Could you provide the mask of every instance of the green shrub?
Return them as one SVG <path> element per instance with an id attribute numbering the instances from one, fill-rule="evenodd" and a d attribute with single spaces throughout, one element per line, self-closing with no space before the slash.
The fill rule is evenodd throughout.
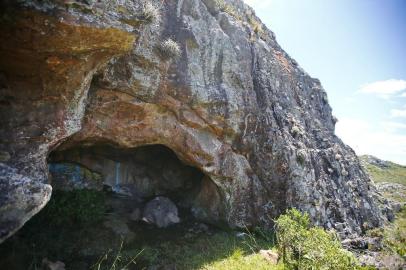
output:
<path id="1" fill-rule="evenodd" d="M 54 191 L 50 201 L 38 215 L 39 216 L 35 219 L 42 224 L 55 225 L 60 225 L 79 224 L 79 225 L 95 223 L 101 220 L 105 212 L 105 198 L 103 192 L 93 190 L 81 189 L 82 190 L 64 191 Z"/>
<path id="2" fill-rule="evenodd" d="M 341 244 L 335 234 L 324 230 L 321 228 L 310 226 L 310 220 L 308 214 L 303 214 L 295 209 L 290 209 L 285 215 L 281 215 L 276 221 L 276 233 L 278 244 L 278 249 L 280 254 L 287 269 L 298 269 L 302 270 L 311 269 L 357 269 L 357 261 L 351 253 L 342 248 Z"/>

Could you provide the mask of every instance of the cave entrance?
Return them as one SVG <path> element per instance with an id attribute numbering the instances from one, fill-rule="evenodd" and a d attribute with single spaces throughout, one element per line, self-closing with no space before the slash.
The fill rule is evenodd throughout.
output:
<path id="1" fill-rule="evenodd" d="M 51 199 L 45 207 L 35 216 L 15 235 L 0 247 L 3 256 L 0 260 L 0 268 L 22 270 L 35 268 L 40 270 L 45 264 L 61 261 L 66 264 L 67 269 L 112 269 L 103 267 L 117 263 L 125 265 L 125 269 L 145 269 L 152 265 L 159 264 L 160 258 L 156 258 L 148 251 L 165 249 L 165 245 L 181 246 L 187 241 L 215 233 L 218 229 L 202 222 L 194 217 L 196 209 L 208 209 L 203 205 L 197 205 L 207 200 L 207 205 L 218 204 L 211 191 L 216 187 L 211 180 L 199 170 L 182 162 L 172 150 L 162 145 L 153 145 L 127 149 L 104 143 L 93 145 L 69 143 L 61 146 L 51 152 L 47 160 L 49 169 L 50 183 L 53 187 Z M 120 256 L 124 261 L 118 262 L 115 256 Z M 137 264 L 131 263 L 133 258 L 137 258 Z M 103 268 L 95 267 L 98 263 L 102 263 Z M 146 253 L 138 257 L 141 252 Z"/>
<path id="2" fill-rule="evenodd" d="M 143 146 L 131 149 L 123 149 L 107 144 L 89 146 L 80 145 L 62 150 L 55 150 L 49 155 L 48 162 L 50 177 L 50 182 L 55 191 L 92 190 L 108 193 L 108 206 L 112 214 L 124 216 L 128 215 L 130 220 L 151 223 L 159 227 L 167 227 L 172 224 L 179 222 L 179 216 L 190 214 L 191 209 L 202 185 L 202 181 L 205 176 L 201 171 L 180 161 L 172 150 L 162 145 L 155 145 Z"/>

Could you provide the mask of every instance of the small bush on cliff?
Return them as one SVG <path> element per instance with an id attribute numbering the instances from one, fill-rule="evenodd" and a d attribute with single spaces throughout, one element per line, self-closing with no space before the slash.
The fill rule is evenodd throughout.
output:
<path id="1" fill-rule="evenodd" d="M 308 269 L 357 269 L 357 262 L 354 256 L 349 252 L 343 249 L 335 234 L 326 231 L 320 228 L 310 226 L 310 220 L 308 214 L 303 214 L 295 209 L 290 209 L 285 215 L 281 215 L 276 221 L 276 232 L 279 252 L 287 269 L 299 269 L 303 270 Z"/>
<path id="2" fill-rule="evenodd" d="M 159 10 L 156 6 L 151 3 L 148 2 L 144 4 L 141 11 L 140 18 L 143 22 L 147 24 L 151 24 L 156 23 L 160 21 L 161 17 Z"/>
<path id="3" fill-rule="evenodd" d="M 158 48 L 160 54 L 163 59 L 175 59 L 181 56 L 181 51 L 180 47 L 177 42 L 169 38 L 168 38 L 160 44 Z"/>
<path id="4" fill-rule="evenodd" d="M 233 6 L 227 3 L 223 0 L 215 0 L 215 4 L 220 11 L 228 14 L 238 20 L 242 20 L 242 18 L 241 17 Z"/>
<path id="5" fill-rule="evenodd" d="M 248 19 L 248 22 L 251 26 L 253 30 L 256 34 L 262 35 L 264 32 L 261 22 L 257 21 L 253 16 L 254 15 L 247 15 Z"/>

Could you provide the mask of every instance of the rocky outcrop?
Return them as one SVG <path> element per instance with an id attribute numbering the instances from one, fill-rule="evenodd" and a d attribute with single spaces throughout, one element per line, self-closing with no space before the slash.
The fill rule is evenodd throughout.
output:
<path id="1" fill-rule="evenodd" d="M 144 1 L 23 1 L 3 1 L 0 28 L 0 110 L 1 118 L 0 143 L 1 159 L 19 175 L 23 175 L 41 187 L 24 193 L 25 201 L 30 201 L 31 211 L 15 215 L 11 226 L 2 226 L 2 240 L 17 229 L 46 202 L 49 191 L 47 156 L 58 147 L 58 152 L 80 145 L 111 144 L 120 149 L 134 148 L 142 145 L 160 144 L 172 149 L 181 161 L 200 170 L 205 175 L 193 209 L 196 216 L 213 223 L 224 223 L 233 227 L 272 225 L 272 219 L 291 206 L 307 211 L 315 224 L 337 229 L 346 234 L 360 233 L 364 229 L 381 225 L 384 217 L 370 195 L 374 188 L 361 167 L 355 153 L 334 134 L 335 119 L 332 115 L 326 94 L 318 80 L 310 77 L 278 45 L 274 36 L 242 1 L 190 0 L 150 1 L 159 9 L 160 17 L 148 24 L 143 15 Z M 5 175 L 2 179 L 0 194 L 10 194 L 0 202 L 11 207 L 2 208 L 1 222 L 13 211 L 14 194 L 22 194 L 17 190 L 14 177 Z M 162 43 L 170 38 L 179 44 L 179 57 L 170 58 L 162 56 Z"/>
<path id="2" fill-rule="evenodd" d="M 390 206 L 393 211 L 393 212 L 397 212 L 401 211 L 402 208 L 406 206 L 406 186 L 401 184 L 395 183 L 386 182 L 376 183 L 376 187 L 379 193 L 388 200 Z"/>
<path id="3" fill-rule="evenodd" d="M 0 218 L 0 239 L 5 239 L 14 233 L 22 224 L 28 220 L 47 204 L 50 198 L 52 189 L 50 185 L 40 183 L 30 178 L 18 174 L 16 170 L 0 163 Z"/>
<path id="4" fill-rule="evenodd" d="M 368 164 L 375 166 L 379 168 L 384 169 L 390 168 L 391 164 L 389 161 L 382 160 L 375 157 L 371 155 L 363 155 L 365 156 L 360 156 L 360 160 L 363 165 Z"/>

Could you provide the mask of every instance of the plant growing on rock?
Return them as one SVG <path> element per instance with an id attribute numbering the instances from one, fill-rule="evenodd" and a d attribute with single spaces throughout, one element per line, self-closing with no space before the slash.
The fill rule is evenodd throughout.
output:
<path id="1" fill-rule="evenodd" d="M 169 38 L 162 42 L 161 42 L 158 48 L 160 56 L 164 59 L 166 60 L 171 59 L 175 59 L 181 56 L 181 50 L 179 44 L 175 41 L 170 38 Z"/>
<path id="2" fill-rule="evenodd" d="M 140 20 L 147 24 L 151 24 L 156 23 L 160 21 L 161 17 L 158 7 L 157 7 L 151 3 L 147 2 L 142 7 L 142 8 L 139 18 L 140 16 Z"/>
<path id="3" fill-rule="evenodd" d="M 224 0 L 215 0 L 214 2 L 216 7 L 220 10 L 223 11 L 226 5 L 227 5 Z"/>
<path id="4" fill-rule="evenodd" d="M 276 232 L 279 252 L 287 269 L 344 269 L 357 269 L 357 261 L 354 256 L 350 252 L 343 249 L 337 237 L 334 233 L 328 232 L 321 228 L 310 226 L 310 220 L 308 214 L 303 214 L 295 209 L 290 209 L 285 215 L 281 215 L 276 221 Z"/>
<path id="5" fill-rule="evenodd" d="M 304 165 L 306 161 L 307 157 L 306 151 L 304 149 L 300 149 L 297 153 L 297 161 L 300 165 Z"/>
<path id="6" fill-rule="evenodd" d="M 261 24 L 254 22 L 253 21 L 252 28 L 253 26 L 253 31 L 258 34 L 260 35 L 264 34 L 262 33 L 264 32 Z"/>
<path id="7" fill-rule="evenodd" d="M 291 133 L 293 137 L 297 137 L 303 135 L 303 132 L 299 126 L 295 125 L 293 125 L 291 129 Z"/>
<path id="8" fill-rule="evenodd" d="M 257 21 L 252 14 L 247 14 L 248 22 L 250 26 L 251 26 L 253 30 L 256 34 L 261 35 L 264 33 L 261 22 Z"/>
<path id="9" fill-rule="evenodd" d="M 223 0 L 216 0 L 215 3 L 215 4 L 220 11 L 228 14 L 238 20 L 242 20 L 241 16 L 239 16 L 239 15 L 235 8 L 231 5 L 227 3 Z"/>

